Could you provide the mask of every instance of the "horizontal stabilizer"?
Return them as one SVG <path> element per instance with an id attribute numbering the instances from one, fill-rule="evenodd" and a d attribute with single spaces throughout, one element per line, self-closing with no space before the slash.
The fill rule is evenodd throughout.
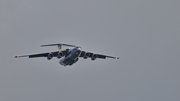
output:
<path id="1" fill-rule="evenodd" d="M 41 45 L 41 47 L 50 46 L 58 46 L 58 47 L 60 50 L 62 46 L 77 47 L 78 46 L 74 45 L 66 44 L 62 43 L 58 43 L 60 44 L 51 44 Z"/>

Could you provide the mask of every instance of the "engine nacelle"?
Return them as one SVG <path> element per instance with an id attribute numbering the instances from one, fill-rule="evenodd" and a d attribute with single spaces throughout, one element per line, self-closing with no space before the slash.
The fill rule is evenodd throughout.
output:
<path id="1" fill-rule="evenodd" d="M 53 54 L 51 53 L 49 53 L 47 57 L 48 61 L 49 60 L 53 58 Z"/>
<path id="2" fill-rule="evenodd" d="M 83 58 L 86 59 L 91 55 L 88 53 L 84 53 L 84 54 Z"/>
<path id="3" fill-rule="evenodd" d="M 95 60 L 98 56 L 97 54 L 93 54 L 91 58 L 91 60 Z"/>
<path id="4" fill-rule="evenodd" d="M 59 52 L 57 56 L 58 60 L 59 59 L 62 57 L 63 57 L 64 54 L 61 52 Z"/>

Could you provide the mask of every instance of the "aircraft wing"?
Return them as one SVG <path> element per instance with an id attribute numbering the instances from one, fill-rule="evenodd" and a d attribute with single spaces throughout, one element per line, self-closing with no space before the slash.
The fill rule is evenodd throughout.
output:
<path id="1" fill-rule="evenodd" d="M 98 54 L 91 52 L 82 51 L 79 57 L 84 57 L 87 52 L 89 54 L 89 58 L 91 58 L 94 54 L 97 55 L 97 58 L 104 59 L 108 58 L 119 59 L 119 57 L 110 56 L 101 54 Z"/>
<path id="2" fill-rule="evenodd" d="M 65 55 L 68 53 L 69 49 L 67 49 L 65 50 L 52 52 L 42 53 L 36 54 L 27 55 L 15 56 L 15 58 L 26 57 L 32 58 L 43 57 L 48 57 L 48 54 L 50 53 L 54 56 L 52 57 L 57 57 L 59 52 L 61 52 Z"/>

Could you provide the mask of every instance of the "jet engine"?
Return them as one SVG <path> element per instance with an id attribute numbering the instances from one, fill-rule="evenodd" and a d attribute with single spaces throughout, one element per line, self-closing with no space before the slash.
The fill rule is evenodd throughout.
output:
<path id="1" fill-rule="evenodd" d="M 63 57 L 64 54 L 61 52 L 59 52 L 57 56 L 58 60 L 59 59 L 62 57 Z"/>
<path id="2" fill-rule="evenodd" d="M 91 58 L 91 60 L 95 60 L 98 56 L 97 54 L 93 54 Z"/>
<path id="3" fill-rule="evenodd" d="M 86 59 L 91 55 L 87 52 L 86 54 L 85 52 L 83 58 Z"/>
<path id="4" fill-rule="evenodd" d="M 51 53 L 49 53 L 47 57 L 48 61 L 49 60 L 53 58 L 53 54 Z"/>

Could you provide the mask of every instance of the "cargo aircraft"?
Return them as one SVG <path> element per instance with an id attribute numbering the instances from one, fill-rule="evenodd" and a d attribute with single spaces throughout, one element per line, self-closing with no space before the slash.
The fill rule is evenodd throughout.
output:
<path id="1" fill-rule="evenodd" d="M 60 50 L 53 52 L 41 53 L 37 54 L 27 55 L 15 56 L 15 58 L 25 57 L 34 58 L 41 57 L 45 57 L 49 60 L 50 60 L 54 57 L 57 57 L 58 59 L 62 58 L 61 59 L 59 62 L 60 64 L 64 66 L 68 66 L 68 65 L 70 66 L 75 63 L 80 59 L 78 58 L 85 58 L 83 59 L 91 58 L 91 60 L 94 60 L 98 58 L 101 59 L 111 58 L 115 59 L 119 59 L 119 57 L 108 56 L 106 55 L 98 54 L 91 52 L 81 50 L 81 47 L 79 46 L 67 44 L 61 43 L 59 44 L 53 44 L 41 45 L 41 47 L 50 46 L 58 46 L 58 49 Z M 62 49 L 62 46 L 74 47 L 72 49 L 66 48 L 68 49 Z"/>

